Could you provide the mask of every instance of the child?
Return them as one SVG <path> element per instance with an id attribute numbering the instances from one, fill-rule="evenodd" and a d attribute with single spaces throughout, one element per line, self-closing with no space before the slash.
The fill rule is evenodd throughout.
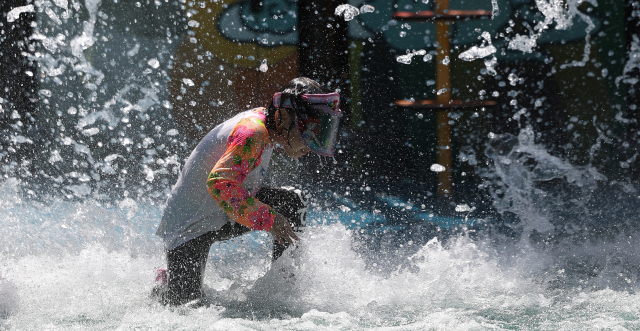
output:
<path id="1" fill-rule="evenodd" d="M 315 81 L 304 77 L 294 79 L 285 85 L 282 92 L 275 93 L 271 104 L 266 108 L 262 107 L 243 112 L 217 126 L 202 139 L 190 155 L 166 203 L 161 222 L 155 234 L 163 238 L 167 256 L 168 286 L 154 288 L 153 293 L 165 304 L 178 305 L 202 298 L 201 287 L 208 253 L 213 242 L 230 239 L 252 230 L 266 230 L 274 237 L 274 259 L 278 257 L 287 246 L 298 239 L 289 222 L 298 227 L 304 226 L 306 203 L 299 190 L 288 188 L 277 189 L 260 187 L 266 173 L 273 150 L 279 145 L 289 157 L 297 158 L 311 151 L 321 155 L 332 156 L 340 116 L 339 93 L 328 93 Z"/>

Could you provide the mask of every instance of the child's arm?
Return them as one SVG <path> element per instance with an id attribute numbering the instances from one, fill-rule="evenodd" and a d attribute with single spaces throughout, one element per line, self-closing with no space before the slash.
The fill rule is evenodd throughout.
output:
<path id="1" fill-rule="evenodd" d="M 252 197 L 248 193 L 241 185 L 248 174 L 259 165 L 263 150 L 270 142 L 267 129 L 259 118 L 252 117 L 241 120 L 234 128 L 228 139 L 226 151 L 210 172 L 207 182 L 208 191 L 219 205 L 233 220 L 254 230 L 262 230 L 269 231 L 274 223 L 276 212 L 269 206 Z"/>

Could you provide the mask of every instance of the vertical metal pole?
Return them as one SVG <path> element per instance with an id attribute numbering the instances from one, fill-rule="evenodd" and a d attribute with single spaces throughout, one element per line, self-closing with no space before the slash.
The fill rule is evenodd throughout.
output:
<path id="1" fill-rule="evenodd" d="M 436 60 L 436 88 L 437 92 L 436 99 L 437 104 L 442 105 L 449 105 L 451 98 L 450 65 L 446 62 L 450 62 L 450 31 L 449 21 L 443 20 L 436 20 L 436 40 L 438 44 Z M 437 112 L 437 156 L 438 163 L 446 169 L 438 174 L 438 192 L 440 196 L 446 197 L 450 197 L 452 193 L 452 181 L 451 174 L 452 162 L 451 139 L 451 128 L 449 122 L 448 111 L 442 110 Z M 437 0 L 435 3 L 435 11 L 437 15 L 445 14 L 449 7 L 449 0 Z"/>

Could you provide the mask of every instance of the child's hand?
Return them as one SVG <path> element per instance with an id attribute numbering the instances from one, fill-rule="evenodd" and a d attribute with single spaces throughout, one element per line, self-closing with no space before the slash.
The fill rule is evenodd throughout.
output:
<path id="1" fill-rule="evenodd" d="M 273 225 L 269 231 L 277 242 L 282 245 L 285 245 L 285 242 L 289 244 L 293 244 L 295 240 L 300 240 L 296 235 L 292 229 L 288 220 L 284 216 L 277 212 Z"/>

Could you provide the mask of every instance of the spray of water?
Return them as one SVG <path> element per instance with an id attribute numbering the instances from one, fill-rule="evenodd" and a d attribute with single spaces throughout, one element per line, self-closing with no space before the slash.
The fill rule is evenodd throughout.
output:
<path id="1" fill-rule="evenodd" d="M 162 210 L 159 204 L 191 143 L 180 137 L 174 123 L 156 120 L 168 116 L 171 106 L 162 92 L 175 40 L 169 36 L 163 45 L 149 51 L 150 40 L 127 40 L 120 45 L 104 39 L 100 1 L 58 1 L 42 7 L 45 14 L 34 37 L 42 46 L 33 55 L 41 66 L 45 86 L 40 92 L 50 119 L 46 131 L 53 132 L 39 163 L 53 165 L 49 168 L 30 168 L 18 163 L 3 163 L 5 178 L 0 185 L 0 213 L 3 225 L 0 238 L 0 329 L 250 329 L 298 329 L 321 330 L 350 329 L 565 329 L 569 330 L 638 328 L 637 282 L 640 277 L 637 231 L 632 227 L 636 220 L 637 192 L 631 184 L 609 181 L 592 166 L 575 166 L 535 143 L 534 130 L 525 126 L 518 136 L 494 135 L 486 153 L 493 163 L 481 171 L 495 208 L 516 234 L 457 232 L 448 238 L 417 238 L 421 234 L 406 233 L 400 250 L 409 252 L 400 257 L 378 250 L 358 248 L 359 229 L 346 227 L 360 210 L 320 208 L 309 215 L 313 223 L 303 235 L 300 244 L 272 265 L 269 259 L 269 236 L 256 234 L 213 246 L 204 284 L 214 305 L 197 309 L 163 307 L 149 299 L 154 269 L 165 265 L 161 242 L 153 235 Z M 586 21 L 573 1 L 563 8 L 558 2 L 536 2 L 546 18 L 532 29 L 532 35 L 515 37 L 514 48 L 530 52 L 538 35 L 551 26 L 568 27 L 576 15 Z M 487 57 L 487 70 L 495 65 L 492 48 L 466 54 L 475 59 Z M 116 49 L 115 56 L 102 63 L 95 49 L 103 45 Z M 34 140 L 12 131 L 13 145 L 34 144 Z M 89 16 L 78 25 L 72 24 L 73 6 Z M 20 7 L 11 12 L 12 19 L 38 8 Z M 32 177 L 13 178 L 11 168 L 26 170 Z M 182 89 L 199 88 L 193 80 L 184 76 Z M 353 8 L 349 7 L 339 14 L 346 20 L 355 17 Z M 421 50 L 397 59 L 404 64 L 414 56 L 427 54 Z M 110 75 L 103 66 L 121 67 L 116 78 Z M 466 212 L 472 208 L 460 203 L 456 210 Z M 609 140 L 601 130 L 597 144 Z M 375 12 L 371 7 L 362 6 L 359 13 Z M 62 162 L 73 164 L 72 169 L 61 167 Z M 379 231 L 383 234 L 399 229 L 386 228 Z M 591 152 L 592 159 L 599 148 L 596 143 Z M 588 60 L 588 36 L 584 54 Z"/>

